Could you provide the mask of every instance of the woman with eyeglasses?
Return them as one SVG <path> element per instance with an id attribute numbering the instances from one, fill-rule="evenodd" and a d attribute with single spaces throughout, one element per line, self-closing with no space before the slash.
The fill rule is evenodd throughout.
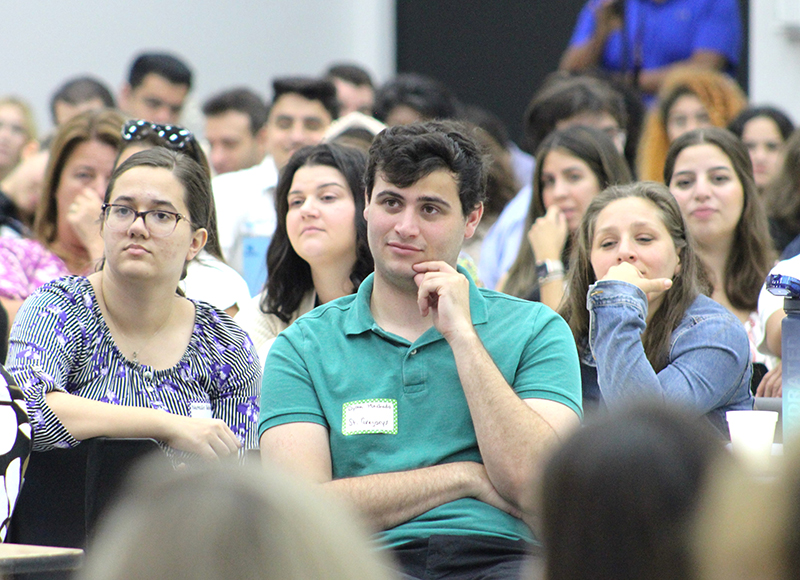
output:
<path id="1" fill-rule="evenodd" d="M 98 218 L 103 196 L 114 166 L 116 152 L 121 141 L 120 132 L 125 118 L 117 111 L 107 109 L 80 114 L 62 126 L 54 138 L 46 170 L 43 191 L 34 219 L 34 239 L 0 237 L 0 301 L 5 307 L 12 321 L 22 301 L 41 285 L 58 277 L 71 274 L 85 275 L 93 271 L 103 254 L 103 241 L 99 234 L 100 226 Z"/>
<path id="2" fill-rule="evenodd" d="M 46 284 L 23 303 L 11 334 L 8 367 L 24 391 L 30 415 L 36 450 L 71 447 L 90 437 L 151 437 L 171 448 L 211 459 L 236 453 L 241 447 L 256 448 L 257 398 L 261 375 L 256 352 L 248 336 L 225 314 L 206 303 L 185 298 L 176 291 L 186 264 L 201 251 L 207 240 L 213 208 L 210 182 L 204 170 L 188 156 L 159 147 L 133 155 L 114 171 L 102 204 L 104 256 L 103 268 L 87 277 L 68 276 Z"/>
<path id="3" fill-rule="evenodd" d="M 208 237 L 205 247 L 195 258 L 188 263 L 185 275 L 178 285 L 187 297 L 205 301 L 233 316 L 237 313 L 241 305 L 250 300 L 250 294 L 246 282 L 239 273 L 225 263 L 220 246 L 215 207 L 212 207 L 211 220 L 207 227 Z M 179 126 L 154 124 L 143 120 L 131 120 L 126 123 L 122 131 L 122 139 L 116 164 L 118 166 L 135 153 L 161 146 L 187 155 L 197 162 L 210 178 L 211 174 L 207 159 L 192 132 Z"/>

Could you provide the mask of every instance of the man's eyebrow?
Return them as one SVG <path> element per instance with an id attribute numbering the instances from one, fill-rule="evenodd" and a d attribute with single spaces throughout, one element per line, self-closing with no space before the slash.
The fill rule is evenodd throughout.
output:
<path id="1" fill-rule="evenodd" d="M 397 192 L 391 189 L 387 188 L 380 191 L 376 193 L 375 194 L 376 197 L 385 196 L 390 196 L 394 197 L 403 198 L 403 196 Z"/>
<path id="2" fill-rule="evenodd" d="M 452 207 L 450 203 L 441 197 L 433 195 L 424 195 L 418 197 L 413 200 L 414 204 L 427 203 L 435 203 L 444 207 L 448 208 Z M 406 197 L 399 193 L 393 190 L 390 187 L 379 192 L 375 193 L 375 197 L 389 196 L 399 198 L 408 201 Z"/>
<path id="3" fill-rule="evenodd" d="M 451 207 L 451 204 L 444 199 L 440 197 L 436 196 L 421 196 L 416 199 L 417 203 L 436 203 L 445 207 Z"/>

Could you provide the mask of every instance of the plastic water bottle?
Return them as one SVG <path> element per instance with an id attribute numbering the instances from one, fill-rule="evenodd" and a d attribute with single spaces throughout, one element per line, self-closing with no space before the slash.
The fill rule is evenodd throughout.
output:
<path id="1" fill-rule="evenodd" d="M 783 320 L 781 325 L 782 371 L 782 412 L 784 443 L 788 441 L 790 445 L 800 436 L 800 298 L 788 296 L 784 299 L 784 309 L 787 315 Z"/>
<path id="2" fill-rule="evenodd" d="M 784 310 L 786 314 L 781 326 L 782 372 L 782 417 L 784 446 L 787 442 L 791 445 L 798 441 L 800 436 L 800 280 L 795 278 L 778 274 L 771 274 L 767 277 L 766 286 L 768 291 L 775 295 L 784 296 Z"/>

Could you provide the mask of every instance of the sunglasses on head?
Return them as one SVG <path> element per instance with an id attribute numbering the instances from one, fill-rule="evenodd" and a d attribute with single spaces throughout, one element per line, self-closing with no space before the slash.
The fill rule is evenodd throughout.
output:
<path id="1" fill-rule="evenodd" d="M 190 130 L 177 126 L 152 123 L 142 120 L 131 120 L 126 123 L 122 130 L 122 139 L 127 142 L 133 142 L 148 139 L 154 136 L 164 143 L 162 145 L 175 150 L 181 150 L 185 148 L 187 144 L 194 141 L 194 136 Z"/>

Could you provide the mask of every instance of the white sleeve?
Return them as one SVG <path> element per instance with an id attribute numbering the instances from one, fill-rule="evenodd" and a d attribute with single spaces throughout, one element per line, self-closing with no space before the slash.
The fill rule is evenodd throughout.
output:
<path id="1" fill-rule="evenodd" d="M 758 312 L 761 325 L 761 331 L 762 340 L 757 347 L 760 353 L 775 355 L 767 348 L 766 341 L 766 323 L 773 314 L 783 309 L 784 297 L 773 295 L 763 286 L 760 292 L 758 302 Z M 778 262 L 769 273 L 785 275 L 800 279 L 800 256 L 796 256 L 792 258 Z"/>
<path id="2" fill-rule="evenodd" d="M 186 277 L 181 281 L 180 286 L 188 298 L 205 301 L 218 309 L 224 310 L 232 306 L 243 304 L 251 298 L 245 279 L 233 269 L 204 251 L 188 264 Z"/>

